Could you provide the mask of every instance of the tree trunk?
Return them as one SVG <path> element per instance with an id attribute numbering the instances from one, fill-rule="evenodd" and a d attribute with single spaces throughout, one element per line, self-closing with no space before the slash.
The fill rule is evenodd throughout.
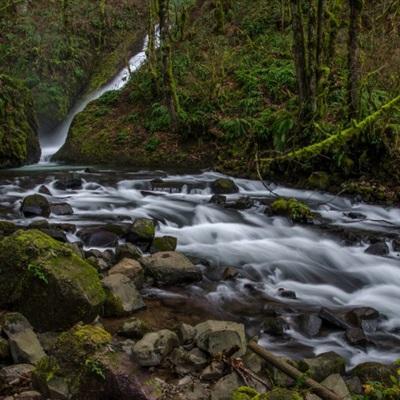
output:
<path id="1" fill-rule="evenodd" d="M 316 101 L 317 97 L 317 67 L 316 63 L 317 53 L 317 20 L 315 6 L 315 0 L 309 0 L 308 9 L 308 26 L 307 45 L 308 49 L 307 56 L 307 68 L 309 88 L 309 95 L 308 100 L 309 106 L 310 118 L 313 118 L 317 110 L 317 105 Z"/>
<path id="2" fill-rule="evenodd" d="M 361 15 L 363 4 L 363 0 L 349 0 L 350 13 L 349 26 L 348 53 L 348 110 L 350 119 L 354 119 L 358 117 L 359 109 L 359 85 L 360 73 L 359 50 L 359 36 L 361 25 Z"/>

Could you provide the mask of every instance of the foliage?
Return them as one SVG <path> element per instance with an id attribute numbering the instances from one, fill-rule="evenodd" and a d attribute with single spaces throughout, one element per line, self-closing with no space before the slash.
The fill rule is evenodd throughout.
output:
<path id="1" fill-rule="evenodd" d="M 283 198 L 279 198 L 272 203 L 271 208 L 272 212 L 277 215 L 287 216 L 294 222 L 306 222 L 311 219 L 313 219 L 313 215 L 309 207 L 304 203 L 293 198 L 288 200 Z"/>
<path id="2" fill-rule="evenodd" d="M 28 272 L 32 274 L 32 275 L 46 284 L 48 284 L 48 277 L 46 272 L 42 266 L 40 264 L 36 263 L 30 263 L 27 268 Z"/>
<path id="3" fill-rule="evenodd" d="M 87 358 L 85 362 L 85 366 L 88 372 L 93 375 L 101 379 L 101 380 L 105 380 L 107 378 L 106 377 L 103 365 L 97 360 L 93 358 Z"/>

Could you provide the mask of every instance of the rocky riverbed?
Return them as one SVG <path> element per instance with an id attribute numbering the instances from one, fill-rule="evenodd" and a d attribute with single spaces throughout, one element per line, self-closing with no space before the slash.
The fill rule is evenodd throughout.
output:
<path id="1" fill-rule="evenodd" d="M 394 361 L 398 358 L 400 313 L 398 288 L 399 272 L 398 209 L 368 205 L 350 198 L 264 185 L 260 182 L 231 178 L 213 172 L 174 174 L 157 171 L 135 172 L 77 167 L 74 172 L 58 166 L 47 166 L 1 172 L 0 273 L 0 397 L 10 399 L 252 399 L 265 392 L 265 399 L 318 399 L 301 380 L 291 378 L 248 348 L 249 341 L 255 341 L 292 365 L 304 375 L 324 384 L 345 400 L 363 393 L 363 385 L 376 380 L 391 385 L 392 376 L 396 375 Z"/>

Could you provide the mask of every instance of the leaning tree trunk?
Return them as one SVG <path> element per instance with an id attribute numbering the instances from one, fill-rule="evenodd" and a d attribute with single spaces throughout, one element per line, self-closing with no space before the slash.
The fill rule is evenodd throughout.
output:
<path id="1" fill-rule="evenodd" d="M 348 53 L 348 107 L 349 117 L 353 119 L 358 118 L 359 108 L 359 84 L 360 76 L 359 45 L 359 35 L 361 27 L 361 14 L 363 6 L 363 0 L 349 0 L 350 13 L 349 26 Z"/>

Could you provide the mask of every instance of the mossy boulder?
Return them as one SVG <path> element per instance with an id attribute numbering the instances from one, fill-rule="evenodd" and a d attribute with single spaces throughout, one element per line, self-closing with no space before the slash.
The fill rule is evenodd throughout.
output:
<path id="1" fill-rule="evenodd" d="M 37 123 L 33 108 L 33 103 L 31 93 L 22 81 L 17 80 L 5 75 L 0 75 L 0 168 L 15 167 L 25 164 L 39 161 L 41 152 L 37 132 Z"/>
<path id="2" fill-rule="evenodd" d="M 397 376 L 397 368 L 391 365 L 386 365 L 375 362 L 366 362 L 358 365 L 350 371 L 350 375 L 353 376 L 358 377 L 363 384 L 370 382 L 381 382 L 390 385 L 392 382 L 392 376 Z"/>
<path id="3" fill-rule="evenodd" d="M 211 188 L 214 194 L 220 195 L 223 194 L 232 194 L 240 192 L 238 187 L 232 179 L 226 178 L 220 178 L 218 179 L 217 179 L 211 183 Z"/>
<path id="4" fill-rule="evenodd" d="M 144 249 L 146 249 L 150 246 L 153 241 L 155 234 L 156 227 L 155 223 L 152 219 L 146 218 L 139 218 L 134 221 L 129 230 L 127 237 L 128 242 L 135 244 Z"/>
<path id="5" fill-rule="evenodd" d="M 271 391 L 267 393 L 260 394 L 254 389 L 249 387 L 243 386 L 235 390 L 232 395 L 232 400 L 304 400 L 300 393 L 296 391 L 283 388 L 276 388 Z"/>
<path id="6" fill-rule="evenodd" d="M 172 236 L 163 236 L 161 237 L 156 237 L 153 242 L 151 247 L 150 252 L 153 253 L 164 251 L 175 251 L 177 246 L 177 238 Z"/>
<path id="7" fill-rule="evenodd" d="M 29 316 L 31 324 L 40 331 L 65 329 L 80 321 L 88 322 L 94 319 L 99 312 L 105 300 L 105 294 L 96 270 L 80 257 L 68 246 L 56 241 L 38 230 L 24 231 L 20 230 L 5 238 L 0 243 L 0 306 L 11 308 Z"/>
<path id="8" fill-rule="evenodd" d="M 34 194 L 26 197 L 24 199 L 21 206 L 21 210 L 25 217 L 35 217 L 40 216 L 45 217 L 49 217 L 51 210 L 50 205 L 48 201 L 45 196 L 38 194 Z"/>
<path id="9" fill-rule="evenodd" d="M 289 199 L 280 198 L 271 203 L 271 210 L 274 215 L 284 216 L 290 219 L 294 222 L 306 223 L 314 218 L 313 214 L 308 206 L 304 203 L 293 198 Z"/>
<path id="10" fill-rule="evenodd" d="M 9 221 L 0 221 L 0 237 L 9 235 L 15 232 L 19 228 L 13 222 Z"/>

